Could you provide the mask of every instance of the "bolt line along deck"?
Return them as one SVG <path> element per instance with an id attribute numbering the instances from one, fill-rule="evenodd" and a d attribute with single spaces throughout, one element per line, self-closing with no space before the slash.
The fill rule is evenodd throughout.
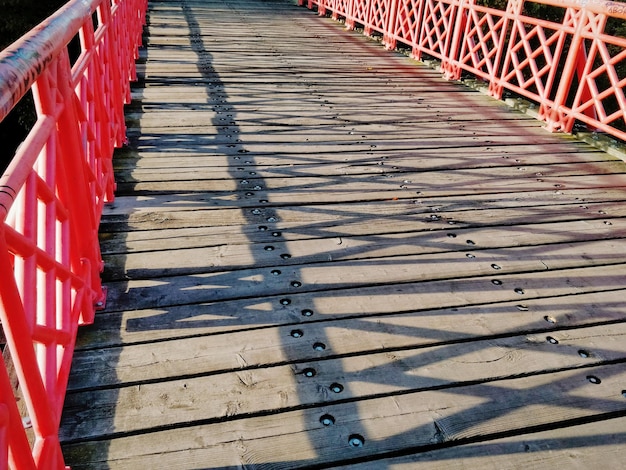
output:
<path id="1" fill-rule="evenodd" d="M 548 134 L 536 120 L 514 111 L 476 91 L 442 80 L 438 73 L 286 0 L 151 1 L 144 54 L 127 115 L 130 145 L 115 155 L 118 188 L 116 201 L 106 209 L 100 229 L 109 301 L 92 326 L 81 329 L 60 433 L 67 462 L 73 468 L 293 468 L 344 466 L 352 468 L 534 468 L 556 462 L 566 468 L 618 468 L 626 435 L 626 203 L 626 164 L 567 136 Z"/>

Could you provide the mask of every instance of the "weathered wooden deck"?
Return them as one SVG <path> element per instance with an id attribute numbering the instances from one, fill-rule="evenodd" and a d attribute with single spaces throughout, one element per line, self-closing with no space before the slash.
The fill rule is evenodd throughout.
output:
<path id="1" fill-rule="evenodd" d="M 128 112 L 130 147 L 117 153 L 118 197 L 102 219 L 102 242 L 109 292 L 107 309 L 79 337 L 61 433 L 68 464 L 77 469 L 314 468 L 349 465 L 350 469 L 421 468 L 622 468 L 626 428 L 626 164 L 569 137 L 547 134 L 538 122 L 469 89 L 439 79 L 439 74 L 362 36 L 284 0 L 151 1 L 146 55 Z"/>

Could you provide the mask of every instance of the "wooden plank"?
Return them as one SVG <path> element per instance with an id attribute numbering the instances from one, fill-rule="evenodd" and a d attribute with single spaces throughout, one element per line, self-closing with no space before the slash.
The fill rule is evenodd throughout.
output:
<path id="1" fill-rule="evenodd" d="M 358 398 L 478 382 L 598 365 L 606 361 L 626 360 L 626 323 L 562 331 L 553 334 L 559 345 L 548 343 L 545 334 L 527 335 L 437 346 L 415 350 L 386 352 L 333 359 L 242 370 L 146 384 L 137 377 L 133 385 L 115 389 L 69 393 L 66 398 L 64 429 L 73 431 L 60 437 L 66 440 L 80 439 L 170 426 L 200 420 L 213 420 L 240 415 L 257 414 Z M 457 424 L 442 424 L 445 433 L 458 438 L 466 434 Z M 337 381 L 344 387 L 342 393 L 330 394 L 327 387 Z M 581 357 L 578 351 L 589 351 L 589 357 Z M 465 364 L 461 367 L 450 367 L 451 363 Z M 620 409 L 626 411 L 626 403 L 620 403 Z M 311 378 L 306 375 L 307 371 L 315 371 Z M 185 377 L 187 370 L 182 369 L 179 374 Z M 161 365 L 155 361 L 155 369 L 161 369 Z M 602 338 L 601 345 L 595 341 L 598 337 Z M 209 394 L 212 400 L 202 399 Z"/>
<path id="2" fill-rule="evenodd" d="M 246 183 L 234 180 L 218 180 L 204 179 L 187 181 L 119 182 L 119 188 L 122 193 L 133 192 L 137 193 L 150 192 L 155 194 L 170 192 L 216 192 L 251 191 L 258 187 L 262 190 L 276 192 L 295 191 L 304 191 L 315 193 L 328 191 L 339 192 L 342 186 L 356 179 L 360 180 L 359 187 L 363 192 L 384 190 L 400 192 L 404 190 L 420 191 L 421 196 L 428 197 L 446 195 L 459 195 L 514 192 L 519 191 L 539 191 L 560 188 L 578 189 L 589 188 L 613 188 L 623 186 L 626 180 L 623 174 L 567 176 L 563 177 L 543 177 L 535 178 L 530 176 L 525 179 L 505 179 L 503 175 L 494 174 L 489 178 L 480 178 L 477 174 L 475 179 L 464 178 L 460 175 L 447 176 L 434 174 L 427 184 L 414 181 L 408 184 L 404 183 L 404 175 L 394 181 L 383 174 L 366 178 L 348 175 L 334 178 L 329 177 L 288 178 L 245 178 Z"/>
<path id="3" fill-rule="evenodd" d="M 158 272 L 159 282 L 168 284 L 171 288 L 184 290 L 202 283 L 215 289 L 212 301 L 284 291 L 290 281 L 299 281 L 301 290 L 310 291 L 325 290 L 347 285 L 371 285 L 487 275 L 505 276 L 517 272 L 535 272 L 626 263 L 626 239 L 605 240 L 494 249 L 482 248 L 470 252 L 481 262 L 477 263 L 468 262 L 467 252 L 458 253 L 474 239 L 466 239 L 434 248 L 414 244 L 414 236 L 388 236 L 388 243 L 377 244 L 374 239 L 367 240 L 336 238 L 307 240 L 240 247 L 226 244 L 214 247 L 176 250 L 172 256 L 166 256 L 162 251 L 137 253 L 108 257 L 104 278 L 108 281 L 125 281 L 124 291 L 131 289 L 137 293 L 135 298 L 111 296 L 110 308 L 117 309 L 131 300 L 138 309 L 144 306 L 143 299 L 151 297 L 141 290 L 141 283 L 127 283 L 128 280 L 152 278 Z M 275 276 L 269 273 L 279 263 L 285 272 Z M 355 268 L 359 270 L 358 281 L 348 281 Z M 293 256 L 288 260 L 282 260 L 276 252 Z M 241 279 L 249 280 L 241 290 L 237 288 Z M 202 273 L 195 279 L 189 279 L 184 275 Z"/>
<path id="4" fill-rule="evenodd" d="M 242 121 L 241 112 L 246 109 L 246 104 L 236 103 L 231 100 L 228 104 L 205 104 L 207 99 L 202 100 L 202 93 L 197 93 L 200 102 L 197 106 L 192 103 L 173 111 L 127 114 L 128 134 L 137 139 L 142 131 L 167 134 L 177 132 L 189 134 L 212 132 L 215 139 L 224 140 L 228 132 L 221 129 L 220 117 L 236 117 L 239 139 L 244 143 L 271 144 L 281 142 L 294 144 L 292 151 L 296 150 L 299 144 L 293 140 L 295 135 L 310 144 L 316 142 L 324 143 L 333 142 L 353 143 L 361 140 L 382 145 L 392 140 L 398 143 L 405 143 L 408 151 L 416 139 L 449 137 L 452 130 L 460 136 L 513 136 L 520 131 L 530 135 L 537 121 L 525 121 L 511 120 L 511 125 L 505 126 L 477 118 L 469 122 L 452 120 L 441 123 L 432 119 L 422 123 L 418 127 L 407 125 L 400 127 L 404 132 L 399 133 L 399 126 L 384 124 L 370 124 L 357 126 L 337 125 L 326 129 L 324 134 L 318 126 L 283 126 L 270 124 L 263 126 L 261 120 Z M 249 113 L 258 112 L 258 108 L 266 106 L 265 99 L 249 106 Z M 559 145 L 558 139 L 545 144 L 564 151 L 566 140 Z M 483 155 L 477 154 L 470 157 L 466 154 L 464 161 L 468 164 L 474 160 L 480 161 Z M 418 159 L 412 152 L 410 157 L 418 163 L 429 163 L 421 154 Z M 296 100 L 297 93 L 293 97 L 292 112 L 300 113 Z M 550 158 L 550 155 L 526 155 L 527 158 Z M 186 153 L 191 156 L 199 153 L 190 148 Z M 595 156 L 607 157 L 599 152 L 595 152 Z M 146 107 L 147 101 L 144 97 L 141 104 Z M 537 147 L 526 143 L 527 148 L 532 149 Z M 433 155 L 441 159 L 440 154 Z M 382 147 L 378 152 L 386 150 Z M 288 99 L 283 96 L 282 101 Z M 525 144 L 518 144 L 523 148 Z M 170 92 L 167 96 L 172 97 Z"/>
<path id="5" fill-rule="evenodd" d="M 473 148 L 477 146 L 498 147 L 513 145 L 527 145 L 530 139 L 536 141 L 535 151 L 540 151 L 541 145 L 555 142 L 548 134 L 530 133 L 514 136 L 506 135 L 428 136 L 418 139 L 399 139 L 395 141 L 369 139 L 363 143 L 359 140 L 337 144 L 331 141 L 313 146 L 305 142 L 288 144 L 258 142 L 241 139 L 236 131 L 234 117 L 225 116 L 219 120 L 220 132 L 210 133 L 194 127 L 180 128 L 167 128 L 170 132 L 163 132 L 159 135 L 145 134 L 138 136 L 130 136 L 131 143 L 140 151 L 157 147 L 162 151 L 170 149 L 178 151 L 186 147 L 193 148 L 195 152 L 215 150 L 217 144 L 226 143 L 241 143 L 245 148 L 245 153 L 255 154 L 250 156 L 281 153 L 293 155 L 301 154 L 314 156 L 320 153 L 347 153 L 348 158 L 351 154 L 367 154 L 372 151 L 379 153 L 384 152 L 410 151 L 414 153 L 423 149 L 444 148 Z M 259 119 L 258 113 L 251 114 L 251 121 L 257 125 L 262 122 L 272 126 L 316 126 L 335 125 L 333 115 L 323 115 L 315 114 L 307 116 L 300 112 L 293 115 L 268 116 L 263 119 Z M 425 121 L 431 122 L 435 119 L 429 113 L 424 114 Z M 236 119 L 243 120 L 239 113 Z M 379 123 L 387 123 L 382 118 Z M 454 113 L 453 108 L 449 113 Z"/>
<path id="6" fill-rule="evenodd" d="M 339 236 L 342 243 L 353 243 L 353 236 L 384 246 L 400 239 L 398 233 L 404 231 L 405 237 L 428 252 L 452 250 L 451 239 L 472 240 L 481 248 L 489 248 L 513 246 L 535 246 L 540 244 L 559 243 L 573 241 L 609 239 L 616 237 L 615 231 L 623 229 L 624 219 L 604 216 L 601 221 L 579 220 L 551 223 L 485 227 L 456 224 L 452 227 L 416 232 L 414 223 L 410 220 L 394 220 L 393 226 L 385 226 L 362 221 L 337 225 L 331 220 L 316 222 L 314 226 L 305 227 L 301 224 L 278 224 L 271 230 L 260 231 L 257 226 L 226 226 L 173 229 L 153 231 L 101 233 L 101 245 L 103 254 L 107 255 L 165 250 L 171 250 L 223 245 L 223 240 L 228 239 L 231 246 L 254 243 L 272 244 L 279 239 L 285 241 L 314 239 L 333 238 L 337 245 Z"/>
<path id="7" fill-rule="evenodd" d="M 318 255 L 320 260 L 327 261 L 328 257 L 323 257 L 324 252 L 341 250 L 342 256 L 353 256 L 355 251 L 362 250 L 369 245 L 371 255 L 384 256 L 385 250 L 400 251 L 407 253 L 432 253 L 450 251 L 461 248 L 461 241 L 453 244 L 453 240 L 465 241 L 472 240 L 480 249 L 501 247 L 530 246 L 577 241 L 610 239 L 616 237 L 615 231 L 624 229 L 625 220 L 609 217 L 604 218 L 539 224 L 521 224 L 512 226 L 468 227 L 458 223 L 454 228 L 416 232 L 410 222 L 396 222 L 393 227 L 380 227 L 368 230 L 372 224 L 362 222 L 341 226 L 320 223 L 308 230 L 301 225 L 282 225 L 273 231 L 259 231 L 256 226 L 243 231 L 236 226 L 224 227 L 222 231 L 206 228 L 135 232 L 101 235 L 103 254 L 109 259 L 110 255 L 185 249 L 215 247 L 225 245 L 222 237 L 227 236 L 231 246 L 259 243 L 269 246 L 279 240 L 283 243 L 288 242 L 289 250 L 308 256 Z M 406 242 L 399 248 L 394 248 L 400 242 Z M 126 264 L 122 262 L 120 269 L 126 269 Z M 406 232 L 398 232 L 405 227 Z"/>
<path id="8" fill-rule="evenodd" d="M 623 449 L 626 442 L 626 418 L 622 416 L 603 421 L 594 422 L 492 440 L 487 442 L 471 443 L 394 458 L 392 457 L 360 463 L 352 463 L 347 466 L 336 467 L 340 470 L 379 470 L 382 464 L 388 470 L 439 469 L 461 470 L 471 468 L 483 468 L 509 470 L 515 470 L 521 468 L 544 468 L 555 467 L 587 469 L 599 465 L 608 468 L 620 468 L 623 464 Z"/>
<path id="9" fill-rule="evenodd" d="M 542 299 L 526 302 L 521 309 L 518 302 L 429 312 L 411 312 L 399 315 L 376 316 L 313 322 L 303 325 L 288 324 L 271 329 L 256 329 L 209 336 L 198 336 L 167 340 L 159 343 L 142 343 L 124 347 L 101 344 L 99 349 L 78 350 L 74 358 L 69 387 L 70 391 L 129 383 L 246 369 L 291 362 L 313 362 L 320 359 L 386 351 L 390 354 L 399 349 L 401 357 L 403 350 L 480 338 L 524 333 L 535 339 L 550 335 L 567 344 L 568 329 L 591 324 L 610 323 L 626 320 L 626 315 L 619 307 L 624 294 L 623 290 L 609 292 L 585 294 L 576 296 Z M 594 356 L 604 357 L 594 347 Z M 600 313 L 597 307 L 600 303 L 605 307 Z M 89 342 L 91 348 L 97 347 L 99 343 Z M 297 329 L 301 335 L 292 335 Z"/>
<path id="10" fill-rule="evenodd" d="M 396 167 L 384 168 L 371 162 L 367 164 L 324 165 L 304 164 L 296 166 L 266 167 L 255 165 L 224 167 L 216 168 L 199 165 L 195 168 L 168 168 L 168 181 L 189 180 L 193 181 L 210 179 L 221 180 L 233 178 L 247 178 L 251 176 L 268 180 L 273 178 L 294 177 L 298 178 L 332 176 L 337 175 L 348 176 L 357 175 L 363 178 L 378 176 L 383 172 L 386 177 L 395 176 L 407 179 L 415 179 L 429 178 L 433 174 L 426 168 L 415 169 L 411 164 Z M 530 167 L 516 167 L 515 171 L 533 172 L 533 176 L 560 177 L 592 173 L 599 175 L 620 174 L 624 169 L 623 162 L 608 162 L 586 162 L 586 167 L 582 167 L 579 162 L 568 164 L 564 163 L 547 165 L 534 165 Z M 125 170 L 118 170 L 117 177 L 120 182 L 135 181 L 164 181 L 163 169 L 134 168 Z M 480 170 L 496 175 L 502 171 L 502 178 L 511 177 L 510 171 L 488 165 L 477 165 L 471 168 L 447 168 L 446 174 L 456 171 L 462 171 L 471 178 L 474 172 Z M 440 160 L 432 163 L 440 168 L 444 167 L 444 162 Z M 451 179 L 452 184 L 456 179 L 453 175 Z"/>
<path id="11" fill-rule="evenodd" d="M 623 202 L 590 203 L 563 198 L 552 192 L 553 199 L 566 199 L 567 205 L 537 205 L 532 212 L 520 211 L 519 207 L 513 209 L 499 208 L 492 193 L 484 200 L 486 209 L 471 212 L 473 200 L 466 198 L 449 197 L 447 201 L 431 204 L 432 200 L 419 198 L 417 204 L 390 197 L 384 200 L 362 206 L 347 204 L 339 206 L 331 205 L 272 206 L 260 203 L 253 208 L 243 210 L 239 208 L 197 208 L 193 210 L 173 210 L 152 204 L 149 198 L 144 208 L 131 212 L 123 209 L 116 214 L 114 208 L 102 219 L 102 230 L 106 232 L 197 227 L 206 226 L 250 225 L 267 227 L 271 230 L 284 224 L 299 224 L 305 232 L 307 226 L 315 231 L 317 223 L 331 220 L 342 226 L 357 224 L 375 216 L 383 225 L 401 220 L 412 223 L 413 231 L 430 230 L 496 225 L 531 224 L 540 220 L 545 223 L 564 221 L 598 219 L 619 216 L 624 212 Z M 335 231 L 332 235 L 342 235 L 342 231 Z M 518 207 L 524 199 L 517 200 Z M 255 197 L 264 197 L 263 193 Z M 312 203 L 314 197 L 309 196 Z"/>
<path id="12" fill-rule="evenodd" d="M 266 465 L 275 468 L 295 468 L 340 462 L 409 449 L 416 451 L 481 437 L 490 439 L 506 433 L 522 434 L 544 426 L 561 427 L 603 417 L 609 418 L 623 413 L 626 407 L 619 384 L 625 380 L 623 364 L 571 370 L 447 389 L 392 395 L 360 402 L 328 405 L 309 410 L 298 410 L 267 416 L 251 417 L 244 422 L 234 420 L 102 441 L 91 442 L 66 447 L 67 454 L 77 452 L 89 456 L 94 467 L 105 458 L 112 469 L 135 468 L 139 464 L 147 469 L 156 464 L 186 468 L 194 462 L 210 460 L 215 467 Z M 354 433 L 363 436 L 366 445 L 360 447 L 349 447 L 348 440 Z M 327 428 L 319 422 L 322 415 L 331 415 L 336 422 Z M 601 383 L 590 383 L 588 376 L 600 377 Z M 157 453 L 149 443 L 160 442 Z"/>
<path id="13" fill-rule="evenodd" d="M 337 289 L 326 292 L 297 293 L 297 289 L 288 295 L 268 296 L 217 302 L 189 303 L 189 295 L 194 294 L 197 300 L 203 294 L 209 300 L 215 289 L 209 285 L 198 283 L 196 288 L 189 286 L 183 290 L 165 290 L 167 283 L 155 278 L 152 282 L 156 289 L 152 307 L 141 310 L 126 309 L 121 312 L 102 313 L 96 317 L 94 326 L 82 330 L 82 342 L 100 344 L 126 342 L 153 341 L 162 339 L 261 328 L 288 324 L 301 325 L 322 320 L 389 315 L 412 312 L 471 307 L 487 304 L 496 305 L 503 302 L 525 305 L 532 300 L 596 292 L 609 292 L 623 289 L 624 265 L 616 265 L 542 272 L 541 277 L 535 273 L 513 274 L 506 276 L 501 285 L 492 284 L 492 277 L 441 280 L 370 287 Z M 289 303 L 285 305 L 283 299 L 288 299 Z"/>
<path id="14" fill-rule="evenodd" d="M 106 219 L 116 215 L 126 215 L 148 209 L 152 211 L 180 211 L 185 210 L 198 211 L 210 209 L 236 208 L 243 211 L 247 208 L 281 206 L 285 210 L 296 212 L 299 208 L 312 216 L 317 214 L 316 219 L 329 212 L 368 214 L 379 217 L 389 214 L 416 213 L 421 210 L 438 212 L 449 211 L 475 211 L 479 220 L 481 214 L 489 214 L 484 210 L 499 209 L 516 209 L 520 212 L 520 207 L 552 206 L 562 204 L 596 207 L 593 203 L 604 202 L 622 202 L 626 197 L 622 188 L 556 189 L 551 188 L 539 191 L 500 193 L 474 194 L 471 198 L 445 195 L 424 196 L 405 189 L 372 191 L 364 193 L 356 186 L 349 186 L 342 190 L 308 193 L 304 191 L 292 192 L 273 192 L 269 194 L 262 190 L 236 191 L 230 193 L 206 191 L 201 194 L 192 192 L 125 195 L 117 197 L 114 203 L 109 204 L 104 208 L 103 215 Z"/>
<path id="15" fill-rule="evenodd" d="M 399 115 L 408 119 L 400 122 L 391 120 L 382 123 L 363 119 L 355 120 L 336 117 L 337 121 L 330 124 L 336 127 L 357 128 L 372 126 L 391 126 L 397 123 L 402 128 L 413 128 L 412 134 L 417 135 L 420 129 L 413 124 L 415 117 L 422 121 L 435 121 L 439 112 L 447 112 L 460 109 L 454 102 L 465 97 L 454 98 L 455 90 L 448 97 L 435 94 L 429 95 L 427 90 L 420 88 L 404 88 L 391 92 L 364 85 L 358 92 L 360 96 L 353 95 L 353 100 L 363 99 L 362 107 L 350 109 L 349 102 L 340 102 L 346 98 L 343 86 L 325 91 L 323 96 L 309 85 L 268 82 L 269 76 L 260 82 L 239 82 L 232 77 L 243 77 L 240 73 L 224 76 L 215 72 L 205 77 L 174 77 L 159 79 L 158 84 L 149 80 L 144 83 L 145 88 L 135 90 L 132 95 L 133 101 L 129 109 L 131 120 L 153 112 L 158 113 L 152 118 L 145 116 L 149 122 L 164 128 L 171 127 L 165 122 L 158 122 L 155 118 L 168 112 L 181 112 L 196 106 L 208 111 L 233 111 L 241 125 L 261 125 L 266 122 L 264 116 L 278 116 L 297 112 L 297 95 L 300 95 L 301 112 L 308 116 L 325 115 L 360 115 L 378 108 L 386 113 L 391 113 L 391 108 L 397 109 Z M 449 126 L 455 124 L 472 125 L 468 118 L 472 116 L 479 121 L 491 121 L 486 127 L 496 133 L 508 133 L 505 127 L 498 128 L 489 114 L 494 111 L 493 102 L 481 95 L 476 95 L 475 102 L 475 110 L 466 110 L 442 120 L 441 124 Z M 506 107 L 496 111 L 504 122 L 544 137 L 549 135 L 541 132 L 537 122 L 527 116 L 521 115 Z M 228 80 L 228 94 L 223 91 L 223 79 Z M 462 95 L 462 87 L 455 92 Z M 413 100 L 413 104 L 407 104 L 407 99 Z M 563 136 L 565 141 L 573 138 Z M 212 124 L 218 125 L 217 118 Z M 167 104 L 171 109 L 163 109 Z"/>
<path id="16" fill-rule="evenodd" d="M 132 150 L 118 151 L 114 160 L 114 167 L 119 171 L 134 169 L 149 169 L 190 168 L 196 166 L 202 168 L 213 168 L 219 171 L 234 171 L 240 167 L 258 171 L 284 170 L 293 172 L 299 170 L 321 175 L 323 171 L 330 173 L 355 170 L 374 165 L 381 167 L 388 173 L 400 173 L 407 170 L 431 170 L 447 168 L 454 169 L 502 166 L 503 159 L 509 159 L 513 165 L 520 166 L 540 164 L 600 162 L 608 160 L 605 154 L 584 149 L 579 151 L 556 144 L 552 147 L 550 152 L 528 154 L 527 151 L 532 149 L 525 146 L 509 146 L 500 148 L 486 147 L 473 147 L 481 157 L 468 157 L 465 149 L 450 149 L 443 159 L 437 150 L 421 151 L 419 159 L 414 157 L 411 152 L 402 152 L 395 154 L 368 152 L 368 155 L 343 155 L 344 161 L 337 164 L 332 154 L 322 154 L 308 160 L 299 155 L 284 154 L 256 156 L 252 159 L 241 159 L 235 162 L 224 151 L 188 153 L 178 152 L 139 152 Z M 304 137 L 295 133 L 266 134 L 265 138 L 269 141 L 280 142 Z M 319 140 L 321 137 L 312 133 L 306 133 L 308 141 Z M 232 149 L 238 150 L 242 148 L 237 143 Z M 532 166 L 525 171 L 533 171 Z M 345 157 L 350 157 L 346 162 Z"/>

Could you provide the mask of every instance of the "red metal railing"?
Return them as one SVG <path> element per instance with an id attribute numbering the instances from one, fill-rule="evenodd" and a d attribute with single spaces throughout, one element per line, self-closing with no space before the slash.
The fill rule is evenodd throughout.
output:
<path id="1" fill-rule="evenodd" d="M 442 73 L 449 79 L 459 79 L 464 71 L 488 83 L 489 94 L 499 99 L 508 90 L 538 105 L 538 117 L 547 123 L 547 129 L 554 131 L 571 132 L 576 121 L 586 124 L 590 128 L 626 140 L 626 38 L 606 34 L 607 21 L 621 21 L 626 19 L 626 3 L 603 0 L 509 0 L 505 10 L 477 5 L 475 0 L 306 0 L 307 8 L 317 7 L 319 14 L 330 13 L 334 19 L 343 18 L 348 28 L 363 27 L 365 34 L 380 33 L 386 48 L 394 48 L 400 43 L 411 48 L 413 58 L 420 59 L 426 55 L 440 60 Z M 548 6 L 562 19 L 559 23 L 524 13 L 534 4 Z M 305 0 L 299 0 L 300 5 L 305 5 Z"/>
<path id="2" fill-rule="evenodd" d="M 28 91 L 32 89 L 37 113 L 36 123 L 0 180 L 0 320 L 6 341 L 4 356 L 12 359 L 25 412 L 20 412 L 15 396 L 17 385 L 11 382 L 4 359 L 0 358 L 0 468 L 65 468 L 58 440 L 58 430 L 78 325 L 92 322 L 95 308 L 104 303 L 105 295 L 100 282 L 102 263 L 98 240 L 98 227 L 104 202 L 112 200 L 114 185 L 111 159 L 114 147 L 123 144 L 125 137 L 123 105 L 130 100 L 129 81 L 135 78 L 134 60 L 137 56 L 147 5 L 147 0 L 73 0 L 43 23 L 0 54 L 0 121 Z M 67 46 L 77 35 L 80 39 L 80 55 L 72 65 Z"/>

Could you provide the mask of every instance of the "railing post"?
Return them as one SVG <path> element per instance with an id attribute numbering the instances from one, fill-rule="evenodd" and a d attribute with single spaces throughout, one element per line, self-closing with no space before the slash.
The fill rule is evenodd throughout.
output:
<path id="1" fill-rule="evenodd" d="M 510 58 L 510 50 L 511 46 L 515 41 L 518 35 L 517 29 L 509 27 L 511 24 L 516 25 L 522 14 L 525 0 L 508 0 L 504 16 L 504 23 L 501 28 L 500 37 L 499 49 L 496 56 L 493 74 L 490 76 L 488 90 L 489 95 L 497 99 L 501 99 L 504 88 L 503 74 L 507 72 L 507 65 Z M 501 58 L 503 53 L 506 54 L 503 65 Z M 506 48 L 506 52 L 502 51 Z"/>
<path id="2" fill-rule="evenodd" d="M 584 48 L 582 32 L 587 22 L 587 17 L 585 8 L 578 9 L 568 8 L 565 16 L 570 15 L 574 23 L 574 32 L 558 88 L 555 97 L 554 102 L 551 106 L 544 102 L 540 104 L 540 110 L 539 115 L 547 122 L 547 129 L 554 132 L 564 130 L 565 126 L 565 117 L 560 108 L 565 103 L 575 76 L 578 64 L 580 51 Z"/>
<path id="3" fill-rule="evenodd" d="M 422 36 L 422 32 L 424 28 L 425 4 L 427 0 L 419 0 L 419 8 L 416 16 L 415 25 L 414 38 L 412 42 L 412 46 L 411 57 L 416 60 L 421 61 L 422 57 L 422 50 L 420 46 L 420 39 Z"/>
<path id="4" fill-rule="evenodd" d="M 372 8 L 371 4 L 377 0 L 350 0 L 356 2 L 360 1 L 363 5 L 363 9 L 365 13 L 364 15 L 363 30 L 363 34 L 371 37 L 372 33 L 372 24 L 371 22 Z M 355 9 L 356 11 L 356 6 Z"/>
<path id="5" fill-rule="evenodd" d="M 548 131 L 571 132 L 575 120 L 568 115 L 566 103 L 574 82 L 574 78 L 578 78 L 578 87 L 575 101 L 582 99 L 586 100 L 592 97 L 586 81 L 586 77 L 590 66 L 585 45 L 583 32 L 587 31 L 593 35 L 595 40 L 604 29 L 607 19 L 606 15 L 588 11 L 586 7 L 578 9 L 568 8 L 568 12 L 575 24 L 574 32 L 553 105 L 551 107 L 542 103 L 540 109 L 540 116 L 546 121 Z M 587 108 L 584 113 L 589 117 L 595 120 L 596 116 L 594 108 Z"/>
<path id="6" fill-rule="evenodd" d="M 341 0 L 341 4 L 345 6 L 344 16 L 345 20 L 345 25 L 346 29 L 350 30 L 354 30 L 356 25 L 355 21 L 355 17 L 357 9 L 355 5 L 359 0 Z M 366 2 L 371 0 L 365 0 Z"/>
<path id="7" fill-rule="evenodd" d="M 85 259 L 89 260 L 91 271 L 83 280 L 85 292 L 89 296 L 88 310 L 81 312 L 81 324 L 93 324 L 95 304 L 103 301 L 104 292 L 101 285 L 100 274 L 103 267 L 97 233 L 99 220 L 96 212 L 100 203 L 89 189 L 90 176 L 87 151 L 81 140 L 78 118 L 75 107 L 76 99 L 69 68 L 69 58 L 65 52 L 60 56 L 59 90 L 66 104 L 58 119 L 58 134 L 65 136 L 61 141 L 58 162 L 63 184 L 59 185 L 59 197 L 66 203 L 70 216 L 70 229 L 73 242 L 71 258 L 74 272 L 81 273 Z M 104 154 L 98 158 L 107 158 Z M 107 126 L 108 121 L 101 124 Z"/>
<path id="8" fill-rule="evenodd" d="M 318 12 L 317 10 L 319 16 L 325 16 L 327 8 L 326 8 L 328 0 L 317 0 L 318 10 Z"/>
<path id="9" fill-rule="evenodd" d="M 395 31 L 399 7 L 398 4 L 398 0 L 390 0 L 390 4 L 386 13 L 386 22 L 384 30 L 383 41 L 384 47 L 388 50 L 393 50 L 397 47 L 397 42 L 395 38 Z"/>
<path id="10" fill-rule="evenodd" d="M 584 41 L 581 41 L 576 68 L 577 77 L 581 86 L 579 90 L 580 97 L 583 101 L 588 102 L 593 98 L 588 86 L 584 82 L 587 73 L 588 57 L 587 51 L 584 45 Z M 586 109 L 583 113 L 594 121 L 598 118 L 595 108 L 591 107 Z M 570 132 L 573 126 L 566 124 L 565 126 L 566 132 Z M 607 17 L 602 17 L 605 22 Z"/>
<path id="11" fill-rule="evenodd" d="M 459 64 L 460 48 L 463 35 L 466 33 L 467 20 L 467 15 L 465 11 L 465 4 L 472 5 L 474 0 L 457 0 L 457 10 L 453 22 L 454 31 L 451 40 L 443 52 L 441 68 L 445 78 L 449 80 L 458 80 L 461 76 L 462 69 Z"/>

